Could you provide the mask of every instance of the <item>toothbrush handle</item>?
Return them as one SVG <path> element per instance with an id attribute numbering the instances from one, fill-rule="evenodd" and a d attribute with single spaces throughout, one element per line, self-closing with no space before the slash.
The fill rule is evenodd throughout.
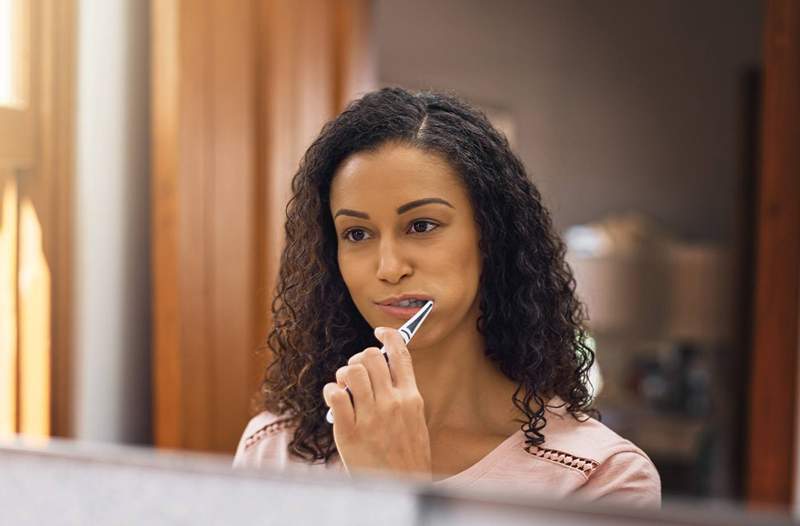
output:
<path id="1" fill-rule="evenodd" d="M 326 419 L 328 423 L 333 424 L 333 413 L 332 409 L 329 409 L 326 415 Z M 389 362 L 388 354 L 382 346 L 381 351 L 388 365 Z M 350 397 L 350 401 L 354 404 L 352 393 L 346 385 L 345 389 Z"/>

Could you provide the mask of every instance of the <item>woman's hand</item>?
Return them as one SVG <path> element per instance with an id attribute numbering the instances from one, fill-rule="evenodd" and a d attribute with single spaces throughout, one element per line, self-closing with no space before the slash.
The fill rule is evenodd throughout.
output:
<path id="1" fill-rule="evenodd" d="M 349 474 L 357 470 L 390 471 L 425 480 L 432 480 L 429 434 L 425 420 L 423 400 L 417 387 L 410 354 L 399 332 L 391 328 L 377 327 L 374 335 L 383 343 L 388 355 L 389 364 L 377 347 L 370 347 L 350 358 L 347 364 L 336 371 L 337 383 L 327 383 L 323 389 L 323 398 L 335 414 L 333 432 L 339 455 Z M 345 389 L 345 385 L 352 392 L 353 404 Z"/>

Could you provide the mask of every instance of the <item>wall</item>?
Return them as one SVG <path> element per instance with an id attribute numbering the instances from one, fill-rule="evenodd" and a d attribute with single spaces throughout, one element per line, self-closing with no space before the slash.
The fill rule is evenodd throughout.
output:
<path id="1" fill-rule="evenodd" d="M 543 194 L 558 228 L 596 219 L 608 210 L 636 208 L 649 213 L 685 238 L 731 242 L 735 236 L 736 195 L 738 187 L 738 105 L 740 74 L 760 60 L 761 4 L 758 0 L 696 2 L 688 0 L 649 2 L 618 0 L 612 2 L 503 0 L 488 4 L 479 0 L 404 1 L 378 0 L 376 13 L 379 77 L 384 84 L 454 89 L 474 102 L 508 109 L 515 117 L 520 155 Z"/>

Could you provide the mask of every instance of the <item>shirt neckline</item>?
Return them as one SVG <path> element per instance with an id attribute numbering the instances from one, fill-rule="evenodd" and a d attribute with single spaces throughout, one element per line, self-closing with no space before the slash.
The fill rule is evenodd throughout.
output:
<path id="1" fill-rule="evenodd" d="M 497 446 L 474 464 L 462 471 L 454 474 L 446 478 L 431 482 L 434 485 L 457 483 L 470 483 L 484 475 L 497 461 L 501 452 L 513 445 L 517 445 L 524 441 L 525 436 L 524 431 L 520 428 L 504 440 Z M 565 403 L 559 396 L 554 396 L 544 404 L 547 412 L 560 417 L 564 411 Z M 548 424 L 552 430 L 551 420 L 548 420 Z"/>
<path id="2" fill-rule="evenodd" d="M 431 482 L 435 485 L 447 484 L 459 482 L 470 482 L 478 478 L 491 468 L 497 460 L 499 453 L 508 447 L 519 442 L 518 438 L 520 434 L 524 434 L 523 430 L 519 429 L 505 439 L 493 449 L 476 462 L 464 470 L 442 479 Z"/>

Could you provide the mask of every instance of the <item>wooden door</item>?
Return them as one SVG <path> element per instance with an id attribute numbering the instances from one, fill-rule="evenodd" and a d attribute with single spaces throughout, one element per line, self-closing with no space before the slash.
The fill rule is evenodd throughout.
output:
<path id="1" fill-rule="evenodd" d="M 269 322 L 267 313 L 281 248 L 282 221 L 290 181 L 302 153 L 325 121 L 341 109 L 344 101 L 370 87 L 371 73 L 368 42 L 368 0 L 276 0 L 253 2 L 240 0 L 152 0 L 153 209 L 154 432 L 156 446 L 227 452 L 232 454 L 252 410 L 250 403 L 267 356 L 260 352 Z"/>

